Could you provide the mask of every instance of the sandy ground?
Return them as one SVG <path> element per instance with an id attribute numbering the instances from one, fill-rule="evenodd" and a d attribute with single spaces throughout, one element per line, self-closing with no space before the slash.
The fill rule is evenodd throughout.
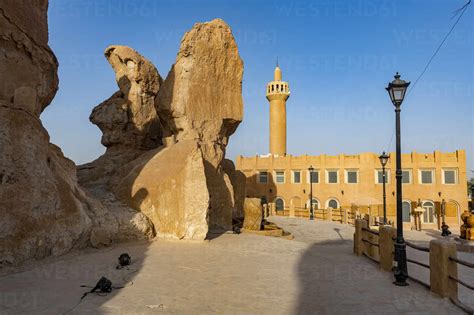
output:
<path id="1" fill-rule="evenodd" d="M 393 278 L 391 273 L 380 271 L 377 266 L 364 257 L 357 257 L 352 252 L 353 227 L 347 225 L 294 218 L 271 218 L 296 236 L 293 240 L 245 234 L 236 235 L 228 234 L 221 235 L 208 242 L 187 242 L 157 241 L 150 243 L 128 243 L 101 250 L 88 250 L 75 252 L 62 257 L 48 259 L 36 265 L 26 264 L 26 270 L 0 278 L 0 314 L 139 314 L 449 314 L 463 314 L 460 310 L 448 301 L 438 298 L 419 284 L 413 282 L 407 287 L 398 287 L 392 284 Z M 125 288 L 116 290 L 105 296 L 91 294 L 80 300 L 85 289 L 80 284 L 94 285 L 101 275 L 107 276 L 116 286 L 126 284 Z M 132 255 L 133 263 L 129 270 L 115 270 L 116 259 L 123 251 Z"/>

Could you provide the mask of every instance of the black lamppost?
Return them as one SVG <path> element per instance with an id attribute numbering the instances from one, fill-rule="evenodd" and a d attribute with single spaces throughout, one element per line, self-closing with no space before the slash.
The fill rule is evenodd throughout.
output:
<path id="1" fill-rule="evenodd" d="M 385 153 L 385 150 L 379 157 L 382 167 L 383 190 L 383 225 L 385 225 L 387 224 L 386 213 L 386 174 L 385 167 L 387 163 L 390 156 Z"/>
<path id="2" fill-rule="evenodd" d="M 406 244 L 403 235 L 402 201 L 402 177 L 401 154 L 400 119 L 400 107 L 404 99 L 408 87 L 410 83 L 400 79 L 400 74 L 399 76 L 398 71 L 394 77 L 396 79 L 389 83 L 386 89 L 388 92 L 392 102 L 395 107 L 396 119 L 396 197 L 397 219 L 397 235 L 395 245 L 395 261 L 397 262 L 394 274 L 396 281 L 393 283 L 399 286 L 405 286 L 409 284 L 406 281 L 408 277 L 406 254 Z"/>
<path id="3" fill-rule="evenodd" d="M 470 185 L 471 191 L 471 213 L 473 213 L 474 215 L 474 183 L 472 180 L 471 183 L 471 187 Z"/>
<path id="4" fill-rule="evenodd" d="M 313 180 L 312 182 L 312 180 L 314 168 L 311 165 L 308 169 L 309 173 L 310 183 L 310 220 L 314 220 L 313 202 L 312 187 Z"/>

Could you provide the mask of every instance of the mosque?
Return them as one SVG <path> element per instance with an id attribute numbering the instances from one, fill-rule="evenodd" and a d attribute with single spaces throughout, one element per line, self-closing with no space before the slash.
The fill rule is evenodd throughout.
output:
<path id="1" fill-rule="evenodd" d="M 324 155 L 312 156 L 306 155 L 294 156 L 286 152 L 286 103 L 290 95 L 289 83 L 282 80 L 282 72 L 278 65 L 274 71 L 274 79 L 266 86 L 266 97 L 270 104 L 270 133 L 269 154 L 248 157 L 238 156 L 236 160 L 236 168 L 246 175 L 246 196 L 251 197 L 260 197 L 264 203 L 268 203 L 276 215 L 309 217 L 311 189 L 314 209 L 357 209 L 362 213 L 367 213 L 380 218 L 383 214 L 382 198 L 383 175 L 378 153 L 363 153 L 355 155 L 342 154 L 335 156 Z M 415 228 L 415 208 L 424 210 L 419 216 L 422 229 L 440 229 L 443 212 L 447 224 L 452 227 L 460 225 L 460 215 L 468 206 L 466 190 L 466 155 L 464 149 L 451 152 L 416 153 L 402 154 L 403 210 L 404 229 Z M 396 222 L 396 203 L 395 158 L 390 158 L 386 166 L 386 189 L 387 221 Z M 395 157 L 395 153 L 391 153 L 390 157 Z M 312 184 L 310 188 L 310 176 Z"/>

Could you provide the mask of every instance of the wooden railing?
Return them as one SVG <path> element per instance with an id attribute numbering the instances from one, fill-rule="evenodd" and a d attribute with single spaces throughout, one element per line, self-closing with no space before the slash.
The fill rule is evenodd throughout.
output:
<path id="1" fill-rule="evenodd" d="M 430 276 L 430 281 L 427 283 L 408 274 L 410 280 L 418 282 L 433 292 L 444 298 L 448 298 L 457 306 L 469 314 L 473 314 L 474 310 L 458 299 L 458 284 L 470 290 L 474 290 L 474 286 L 462 280 L 458 276 L 458 264 L 470 269 L 474 269 L 474 263 L 457 258 L 457 248 L 455 243 L 442 239 L 435 239 L 430 241 L 429 247 L 416 244 L 406 241 L 407 247 L 419 251 L 429 253 L 429 264 L 407 257 L 407 262 L 428 269 Z M 362 219 L 356 219 L 355 225 L 354 246 L 354 252 L 360 256 L 365 256 L 379 265 L 381 269 L 392 272 L 394 260 L 395 229 L 390 226 L 382 226 L 372 227 L 368 224 L 370 220 Z"/>

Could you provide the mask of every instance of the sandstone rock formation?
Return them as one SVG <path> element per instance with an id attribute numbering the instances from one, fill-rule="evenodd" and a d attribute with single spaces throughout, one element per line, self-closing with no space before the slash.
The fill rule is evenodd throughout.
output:
<path id="1" fill-rule="evenodd" d="M 261 226 L 263 217 L 263 211 L 260 198 L 245 198 L 244 203 L 244 215 L 243 230 L 261 230 Z"/>
<path id="2" fill-rule="evenodd" d="M 153 150 L 143 155 L 132 163 L 133 167 L 117 184 L 116 193 L 120 199 L 127 200 L 130 205 L 144 213 L 154 224 L 158 236 L 170 238 L 202 240 L 206 237 L 208 230 L 208 223 L 207 219 L 209 203 L 209 193 L 207 187 L 202 154 L 196 142 L 189 140 L 183 140 L 172 146 Z"/>
<path id="3" fill-rule="evenodd" d="M 79 168 L 80 182 L 97 197 L 105 191 L 111 192 L 122 202 L 146 215 L 151 220 L 158 237 L 201 240 L 205 238 L 209 229 L 232 229 L 232 214 L 243 207 L 243 186 L 245 182 L 237 173 L 232 162 L 223 163 L 228 140 L 242 119 L 243 110 L 241 86 L 243 68 L 236 44 L 229 27 L 221 19 L 206 23 L 197 24 L 184 37 L 176 60 L 164 83 L 154 67 L 143 57 L 130 48 L 121 46 L 112 46 L 104 53 L 115 70 L 120 92 L 95 108 L 91 116 L 91 121 L 99 126 L 104 134 L 102 143 L 108 147 L 107 152 L 97 160 Z M 154 106 L 150 106 L 150 98 L 136 98 L 139 93 L 156 96 Z M 125 110 L 145 113 L 136 120 L 130 115 L 124 115 Z M 154 149 L 161 141 L 148 141 L 162 135 L 162 146 Z M 135 140 L 142 144 L 145 139 L 152 146 L 134 145 Z M 153 128 L 137 128 L 148 122 L 152 122 Z M 142 131 L 139 138 L 131 136 L 137 130 Z M 147 66 L 136 67 L 140 64 Z"/>
<path id="4" fill-rule="evenodd" d="M 156 107 L 162 123 L 165 137 L 173 136 L 177 141 L 192 139 L 199 143 L 204 158 L 206 178 L 211 200 L 209 219 L 211 228 L 224 229 L 230 229 L 232 225 L 232 213 L 228 211 L 233 208 L 232 199 L 232 192 L 228 188 L 230 180 L 226 177 L 221 164 L 225 155 L 225 149 L 229 138 L 235 131 L 243 117 L 242 84 L 243 64 L 238 53 L 237 46 L 229 26 L 223 21 L 218 18 L 210 22 L 195 24 L 193 28 L 184 35 L 175 63 L 172 67 L 158 94 L 156 101 Z"/>
<path id="5" fill-rule="evenodd" d="M 148 238 L 154 235 L 153 227 L 147 218 L 142 214 L 132 210 L 119 207 L 112 212 L 103 204 L 87 195 L 77 183 L 75 166 L 73 162 L 64 157 L 60 149 L 49 142 L 49 135 L 42 125 L 39 118 L 40 114 L 50 103 L 59 87 L 57 73 L 58 63 L 48 44 L 47 10 L 48 6 L 47 0 L 30 1 L 24 0 L 0 0 L 0 72 L 1 76 L 0 95 L 0 264 L 15 264 L 31 258 L 40 258 L 50 255 L 60 255 L 75 247 L 108 245 L 111 241 L 132 238 Z"/>
<path id="6" fill-rule="evenodd" d="M 81 166 L 79 175 L 81 183 L 88 185 L 108 180 L 118 167 L 132 160 L 147 151 L 156 148 L 162 144 L 161 125 L 154 106 L 154 101 L 161 84 L 162 80 L 154 65 L 134 50 L 125 46 L 111 46 L 106 49 L 104 54 L 114 70 L 119 90 L 106 100 L 94 108 L 89 119 L 103 131 L 102 144 L 107 147 L 106 153 L 94 162 Z"/>
<path id="7" fill-rule="evenodd" d="M 232 160 L 224 159 L 222 162 L 222 166 L 224 171 L 228 176 L 230 180 L 233 193 L 233 202 L 234 200 L 232 218 L 240 218 L 244 216 L 243 208 L 244 204 L 246 184 L 246 176 L 242 171 L 236 170 L 235 166 Z"/>
<path id="8" fill-rule="evenodd" d="M 75 179 L 75 164 L 63 156 L 60 149 L 49 143 L 49 137 L 38 116 L 51 101 L 59 87 L 57 73 L 58 63 L 48 44 L 47 13 L 47 1 L 11 1 L 1 0 L 0 5 L 0 70 L 2 83 L 0 90 L 0 264 L 17 263 L 32 257 L 40 258 L 52 254 L 62 254 L 77 244 L 87 242 L 87 235 L 92 225 L 84 204 L 81 200 L 81 192 Z"/>
<path id="9" fill-rule="evenodd" d="M 97 160 L 78 168 L 64 156 L 59 148 L 49 142 L 49 136 L 38 116 L 52 100 L 58 88 L 57 61 L 48 45 L 47 0 L 0 0 L 0 72 L 2 76 L 0 87 L 0 222 L 0 264 L 17 263 L 27 259 L 62 254 L 71 249 L 91 245 L 96 247 L 105 246 L 117 241 L 140 238 L 147 239 L 155 236 L 203 240 L 210 228 L 231 229 L 233 212 L 242 207 L 242 192 L 239 177 L 231 161 L 224 161 L 227 142 L 243 118 L 241 87 L 243 67 L 230 28 L 221 20 L 197 24 L 184 37 L 176 62 L 164 82 L 152 63 L 131 48 L 123 46 L 111 46 L 104 52 L 115 73 L 119 90 L 93 110 L 89 119 L 103 131 L 102 144 L 107 147 L 106 153 Z"/>

